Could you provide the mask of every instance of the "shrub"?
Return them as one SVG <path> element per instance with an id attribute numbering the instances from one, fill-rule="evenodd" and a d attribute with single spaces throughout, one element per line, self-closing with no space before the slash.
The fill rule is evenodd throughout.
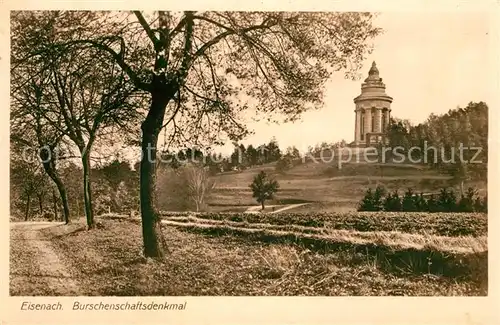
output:
<path id="1" fill-rule="evenodd" d="M 415 197 L 411 188 L 407 188 L 409 189 L 406 191 L 402 200 L 402 211 L 414 212 L 418 211 L 416 203 Z"/>
<path id="2" fill-rule="evenodd" d="M 440 208 L 440 211 L 445 212 L 453 212 L 458 210 L 457 205 L 457 201 L 456 196 L 453 190 L 449 190 L 449 191 L 445 188 L 443 188 L 440 192 L 437 203 Z"/>
<path id="3" fill-rule="evenodd" d="M 400 211 L 402 210 L 401 199 L 397 191 L 398 190 L 394 191 L 392 195 L 389 193 L 384 201 L 384 210 L 387 211 Z"/>
<path id="4" fill-rule="evenodd" d="M 468 188 L 468 189 L 465 195 L 462 195 L 460 200 L 458 204 L 458 211 L 463 212 L 474 212 L 474 202 L 475 202 L 474 198 L 476 195 L 476 191 L 472 188 Z"/>
<path id="5" fill-rule="evenodd" d="M 487 197 L 486 195 L 483 199 L 482 204 L 482 210 L 481 212 L 487 213 Z"/>
<path id="6" fill-rule="evenodd" d="M 440 209 L 437 201 L 434 195 L 431 195 L 427 201 L 427 211 L 430 212 L 439 212 Z"/>
<path id="7" fill-rule="evenodd" d="M 415 196 L 415 201 L 416 211 L 428 211 L 427 201 L 424 196 L 422 192 L 419 194 L 421 195 Z"/>
<path id="8" fill-rule="evenodd" d="M 397 192 L 389 193 L 384 197 L 385 191 L 382 187 L 378 186 L 374 191 L 370 188 L 367 189 L 365 195 L 359 203 L 358 211 L 393 211 L 416 212 L 478 212 L 487 213 L 487 195 L 482 199 L 476 196 L 477 191 L 472 188 L 468 189 L 466 195 L 462 196 L 458 203 L 454 192 L 445 188 L 441 190 L 437 198 L 432 194 L 427 200 L 422 192 L 418 195 L 413 192 L 410 187 L 401 199 Z"/>
<path id="9" fill-rule="evenodd" d="M 377 186 L 374 193 L 373 200 L 374 206 L 376 210 L 374 211 L 382 211 L 383 209 L 383 200 L 384 196 L 386 193 L 385 189 L 381 186 Z"/>

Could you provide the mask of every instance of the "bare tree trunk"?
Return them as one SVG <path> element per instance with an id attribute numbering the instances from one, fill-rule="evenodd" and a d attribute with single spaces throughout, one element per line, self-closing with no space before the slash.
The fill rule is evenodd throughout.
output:
<path id="1" fill-rule="evenodd" d="M 70 215 L 69 204 L 65 187 L 64 186 L 61 181 L 60 185 L 60 187 L 58 183 L 58 189 L 62 202 L 63 208 L 63 212 L 65 224 L 68 224 L 70 220 Z"/>
<path id="2" fill-rule="evenodd" d="M 76 209 L 78 217 L 79 219 L 80 211 L 80 198 L 77 197 L 76 200 Z"/>
<path id="3" fill-rule="evenodd" d="M 62 202 L 63 208 L 64 219 L 66 224 L 68 224 L 70 219 L 70 212 L 66 189 L 62 181 L 56 171 L 54 161 L 44 159 L 45 157 L 41 156 L 43 162 L 43 166 L 45 171 L 53 181 L 56 185 Z"/>
<path id="4" fill-rule="evenodd" d="M 40 215 L 41 214 L 43 214 L 43 195 L 39 194 L 40 195 L 37 195 L 39 206 Z"/>
<path id="5" fill-rule="evenodd" d="M 142 132 L 142 142 L 141 146 L 142 152 L 142 159 L 140 163 L 140 200 L 142 224 L 144 251 L 145 257 L 151 257 L 161 259 L 164 257 L 164 251 L 162 246 L 163 240 L 161 232 L 160 218 L 155 206 L 156 172 L 156 154 L 158 135 L 162 126 L 166 107 L 169 100 L 165 93 L 152 93 L 152 100 L 150 109 L 148 114 L 141 126 Z"/>
<path id="6" fill-rule="evenodd" d="M 90 181 L 90 163 L 89 150 L 82 154 L 83 173 L 83 186 L 84 198 L 85 212 L 87 223 L 88 229 L 92 229 L 95 225 L 94 218 L 92 202 L 91 190 Z"/>
<path id="7" fill-rule="evenodd" d="M 28 220 L 30 209 L 31 197 L 32 196 L 28 194 L 27 197 L 27 201 L 25 213 L 25 221 L 29 221 Z"/>
<path id="8" fill-rule="evenodd" d="M 264 199 L 261 203 L 262 210 L 264 210 L 265 206 L 264 205 Z"/>
<path id="9" fill-rule="evenodd" d="M 113 189 L 112 188 L 111 197 L 111 203 L 109 207 L 108 205 L 108 213 L 115 212 L 115 213 L 118 212 L 119 208 L 117 201 L 117 190 Z"/>
<path id="10" fill-rule="evenodd" d="M 56 194 L 54 188 L 52 191 L 53 206 L 54 212 L 54 220 L 57 221 L 58 219 L 57 201 L 57 199 Z"/>

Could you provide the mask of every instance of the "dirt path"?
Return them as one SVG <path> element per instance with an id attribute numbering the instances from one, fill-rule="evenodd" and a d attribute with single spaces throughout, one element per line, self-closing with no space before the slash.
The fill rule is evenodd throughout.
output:
<path id="1" fill-rule="evenodd" d="M 291 204 L 279 209 L 277 209 L 270 213 L 276 213 L 284 211 L 291 209 L 293 209 L 302 206 L 310 204 L 311 203 L 302 203 L 298 204 Z"/>
<path id="2" fill-rule="evenodd" d="M 308 203 L 301 203 L 299 204 L 279 205 L 268 205 L 265 207 L 278 208 L 274 210 L 274 211 L 268 213 L 275 213 L 299 207 L 305 205 L 310 204 Z M 261 205 L 256 205 L 258 206 L 253 206 L 248 208 L 245 212 L 246 213 L 252 213 L 256 214 L 260 213 Z M 281 207 L 279 208 L 276 207 Z"/>
<path id="3" fill-rule="evenodd" d="M 60 223 L 48 222 L 20 222 L 16 223 L 11 223 L 10 272 L 10 295 L 16 295 L 31 296 L 42 295 L 67 296 L 76 295 L 80 292 L 78 284 L 74 276 L 76 273 L 58 256 L 49 239 L 44 236 L 40 230 L 49 227 L 55 227 L 60 225 Z"/>

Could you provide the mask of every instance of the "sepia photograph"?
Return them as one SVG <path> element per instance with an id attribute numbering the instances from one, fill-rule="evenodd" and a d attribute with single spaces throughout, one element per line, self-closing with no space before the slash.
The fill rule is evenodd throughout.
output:
<path id="1" fill-rule="evenodd" d="M 488 182 L 489 108 L 495 98 L 492 65 L 498 63 L 492 54 L 492 15 L 482 11 L 244 11 L 10 10 L 10 17 L 9 288 L 10 297 L 45 296 L 129 297 L 154 296 L 443 296 L 488 297 Z M 146 302 L 128 303 L 110 309 L 144 310 Z M 187 303 L 173 300 L 157 308 L 184 310 Z M 75 303 L 72 310 L 91 310 L 99 305 Z M 40 307 L 47 310 L 63 308 L 54 302 Z M 20 309 L 34 308 L 27 299 Z"/>

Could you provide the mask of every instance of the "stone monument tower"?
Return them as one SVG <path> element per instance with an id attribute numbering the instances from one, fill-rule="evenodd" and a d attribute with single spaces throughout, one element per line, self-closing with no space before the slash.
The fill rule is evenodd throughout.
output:
<path id="1" fill-rule="evenodd" d="M 361 94 L 354 99 L 355 107 L 355 135 L 354 146 L 361 147 L 366 147 L 375 145 L 381 142 L 386 144 L 387 140 L 384 136 L 389 123 L 391 108 L 390 108 L 393 98 L 389 96 L 385 93 L 385 85 L 379 76 L 379 72 L 374 61 L 369 71 L 369 75 L 364 81 L 361 86 Z"/>

